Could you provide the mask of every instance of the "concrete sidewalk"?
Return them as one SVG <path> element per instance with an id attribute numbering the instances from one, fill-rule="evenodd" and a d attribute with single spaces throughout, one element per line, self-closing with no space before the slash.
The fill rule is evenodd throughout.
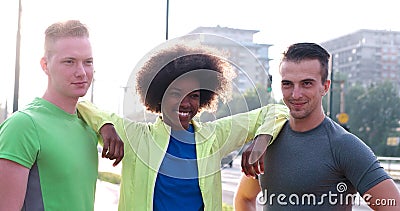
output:
<path id="1" fill-rule="evenodd" d="M 113 184 L 106 182 L 98 180 L 97 181 L 96 194 L 94 210 L 97 211 L 104 211 L 102 210 L 114 211 L 118 210 L 119 190 L 119 185 Z"/>
<path id="2" fill-rule="evenodd" d="M 106 182 L 99 180 L 97 180 L 96 192 L 95 201 L 95 211 L 104 211 L 102 210 L 114 211 L 118 210 L 119 190 L 119 185 Z M 99 164 L 98 171 L 101 172 L 109 172 L 121 175 L 121 163 L 119 164 L 115 167 L 112 166 L 113 163 L 114 162 L 104 158 L 101 158 L 101 154 L 99 157 Z"/>

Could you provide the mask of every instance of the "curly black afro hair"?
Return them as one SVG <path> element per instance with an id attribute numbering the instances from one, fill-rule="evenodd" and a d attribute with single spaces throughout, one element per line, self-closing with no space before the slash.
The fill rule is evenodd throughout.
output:
<path id="1" fill-rule="evenodd" d="M 236 75 L 231 64 L 228 61 L 226 56 L 222 52 L 210 47 L 202 45 L 184 44 L 176 44 L 160 50 L 154 54 L 145 62 L 136 75 L 136 90 L 147 110 L 156 113 L 161 113 L 161 103 L 165 92 L 169 85 L 176 79 L 187 74 L 193 74 L 199 81 L 201 86 L 200 93 L 200 110 L 204 110 L 215 111 L 219 98 L 225 102 L 230 99 L 232 88 L 232 80 Z"/>

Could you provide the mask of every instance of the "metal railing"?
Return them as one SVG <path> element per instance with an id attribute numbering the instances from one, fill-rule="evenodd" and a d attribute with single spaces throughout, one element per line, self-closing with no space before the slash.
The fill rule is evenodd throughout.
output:
<path id="1" fill-rule="evenodd" d="M 400 157 L 377 157 L 377 158 L 380 162 L 382 166 L 394 180 L 400 180 Z"/>

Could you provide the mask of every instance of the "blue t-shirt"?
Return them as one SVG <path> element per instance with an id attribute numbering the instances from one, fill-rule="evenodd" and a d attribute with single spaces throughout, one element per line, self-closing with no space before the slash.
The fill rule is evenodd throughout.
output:
<path id="1" fill-rule="evenodd" d="M 168 146 L 167 151 L 159 170 L 156 181 L 154 193 L 153 207 L 155 211 L 164 210 L 196 210 L 196 211 L 204 209 L 203 205 L 203 201 L 198 181 L 198 172 L 196 156 L 196 149 L 194 133 L 194 129 L 191 124 L 187 130 L 171 131 L 170 141 Z"/>

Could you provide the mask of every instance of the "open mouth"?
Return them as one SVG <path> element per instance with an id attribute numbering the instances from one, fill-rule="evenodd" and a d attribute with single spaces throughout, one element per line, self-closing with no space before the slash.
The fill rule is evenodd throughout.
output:
<path id="1" fill-rule="evenodd" d="M 190 112 L 178 112 L 179 117 L 183 117 L 186 118 L 190 116 Z"/>

